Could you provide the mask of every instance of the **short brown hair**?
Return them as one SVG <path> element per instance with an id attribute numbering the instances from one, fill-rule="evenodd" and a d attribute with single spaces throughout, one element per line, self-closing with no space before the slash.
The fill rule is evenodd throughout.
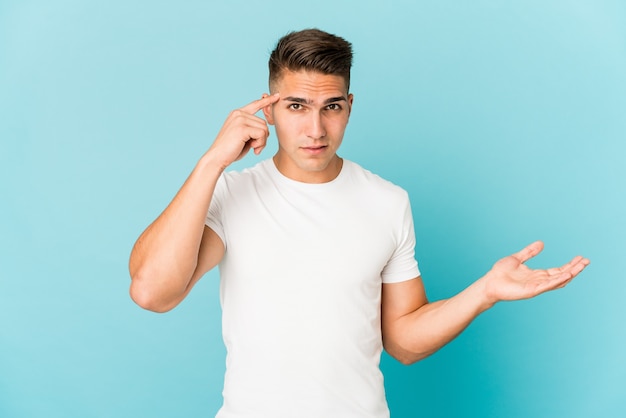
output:
<path id="1" fill-rule="evenodd" d="M 274 82 L 278 80 L 284 70 L 293 71 L 307 70 L 319 72 L 323 74 L 337 75 L 344 78 L 347 90 L 349 90 L 350 80 L 350 72 L 353 56 L 351 43 L 340 37 L 317 29 L 306 29 L 301 31 L 288 33 L 278 41 L 269 58 L 269 82 L 271 87 Z"/>

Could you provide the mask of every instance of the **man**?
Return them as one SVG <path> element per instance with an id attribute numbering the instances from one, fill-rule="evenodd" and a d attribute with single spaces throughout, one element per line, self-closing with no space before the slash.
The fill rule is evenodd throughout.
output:
<path id="1" fill-rule="evenodd" d="M 405 191 L 337 155 L 352 108 L 353 96 L 349 91 L 352 46 L 342 38 L 314 29 L 289 34 L 280 40 L 270 57 L 270 93 L 230 114 L 208 151 L 204 154 L 170 205 L 140 236 L 130 256 L 131 296 L 142 307 L 159 312 L 169 311 L 182 301 L 199 279 L 213 267 L 220 265 L 223 335 L 227 350 L 224 403 L 217 417 L 389 417 L 379 365 L 382 348 L 407 365 L 428 356 L 458 335 L 473 319 L 499 301 L 528 298 L 564 286 L 590 262 L 578 256 L 560 268 L 533 271 L 523 264 L 543 249 L 539 241 L 500 261 L 483 277 L 451 299 L 428 303 L 414 256 L 415 236 L 408 197 Z M 264 149 L 269 133 L 267 123 L 274 125 L 279 146 L 275 156 L 239 173 L 224 170 L 252 149 L 256 155 Z M 264 118 L 254 115 L 262 110 Z"/>

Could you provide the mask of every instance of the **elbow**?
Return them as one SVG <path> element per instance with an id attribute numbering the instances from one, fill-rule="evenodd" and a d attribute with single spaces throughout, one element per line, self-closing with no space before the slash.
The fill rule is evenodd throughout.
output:
<path id="1" fill-rule="evenodd" d="M 432 352 L 416 352 L 407 349 L 398 344 L 385 343 L 384 346 L 385 351 L 393 358 L 403 365 L 409 366 L 416 363 L 432 354 Z"/>
<path id="2" fill-rule="evenodd" d="M 143 309 L 158 313 L 164 313 L 174 308 L 177 303 L 170 303 L 164 302 L 162 297 L 160 297 L 153 287 L 146 284 L 147 280 L 144 279 L 141 274 L 137 273 L 132 278 L 129 293 L 132 300 Z"/>
<path id="3" fill-rule="evenodd" d="M 391 354 L 392 357 L 396 360 L 403 365 L 408 366 L 413 364 L 419 361 L 419 360 L 414 357 L 404 354 L 400 355 L 396 354 Z"/>
<path id="4" fill-rule="evenodd" d="M 393 358 L 403 365 L 408 366 L 413 364 L 421 360 L 421 358 L 410 355 L 407 353 L 402 353 L 392 350 L 386 349 L 387 353 Z"/>
<path id="5" fill-rule="evenodd" d="M 401 364 L 405 366 L 409 366 L 416 363 L 419 360 L 415 360 L 403 358 L 397 358 L 395 359 L 401 363 Z"/>
<path id="6" fill-rule="evenodd" d="M 408 366 L 416 363 L 424 359 L 432 354 L 433 353 L 411 353 L 411 355 L 407 356 L 400 356 L 396 357 L 396 361 L 397 360 L 402 364 L 406 366 Z"/>

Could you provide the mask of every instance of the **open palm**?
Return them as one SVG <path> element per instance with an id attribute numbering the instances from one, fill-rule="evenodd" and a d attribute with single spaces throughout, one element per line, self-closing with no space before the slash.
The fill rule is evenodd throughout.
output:
<path id="1" fill-rule="evenodd" d="M 530 269 L 524 263 L 541 252 L 544 246 L 541 241 L 536 241 L 517 253 L 506 257 L 496 262 L 488 275 L 488 292 L 495 301 L 509 301 L 530 298 L 548 291 L 563 287 L 567 284 L 589 264 L 589 260 L 580 256 L 576 256 L 572 260 L 560 267 L 545 269 Z"/>

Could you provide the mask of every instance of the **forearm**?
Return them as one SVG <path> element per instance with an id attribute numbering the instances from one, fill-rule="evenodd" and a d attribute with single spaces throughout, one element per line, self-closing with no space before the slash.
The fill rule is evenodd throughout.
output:
<path id="1" fill-rule="evenodd" d="M 493 306 L 494 302 L 488 301 L 486 296 L 485 281 L 482 279 L 475 282 L 463 291 L 451 298 L 425 304 L 414 311 L 394 320 L 387 328 L 385 335 L 385 349 L 394 357 L 405 364 L 411 364 L 432 354 L 459 335 L 478 315 Z"/>
<path id="2" fill-rule="evenodd" d="M 500 301 L 510 301 L 531 298 L 548 291 L 564 287 L 590 263 L 588 259 L 578 256 L 562 266 L 545 270 L 528 268 L 524 263 L 543 250 L 543 242 L 536 241 L 515 254 L 501 259 L 481 278 L 457 295 L 449 299 L 432 303 L 428 303 L 421 278 L 393 284 L 383 284 L 381 311 L 383 339 L 386 349 L 393 357 L 408 365 L 433 353 L 456 337 L 480 314 Z"/>
<path id="3" fill-rule="evenodd" d="M 181 297 L 188 287 L 197 266 L 199 249 L 202 239 L 206 214 L 218 179 L 223 169 L 212 158 L 211 154 L 207 153 L 200 160 L 173 200 L 157 219 L 147 228 L 137 241 L 131 253 L 129 267 L 132 280 L 131 287 L 131 295 L 136 302 L 149 309 L 160 310 L 159 306 L 169 306 L 171 300 Z"/>

